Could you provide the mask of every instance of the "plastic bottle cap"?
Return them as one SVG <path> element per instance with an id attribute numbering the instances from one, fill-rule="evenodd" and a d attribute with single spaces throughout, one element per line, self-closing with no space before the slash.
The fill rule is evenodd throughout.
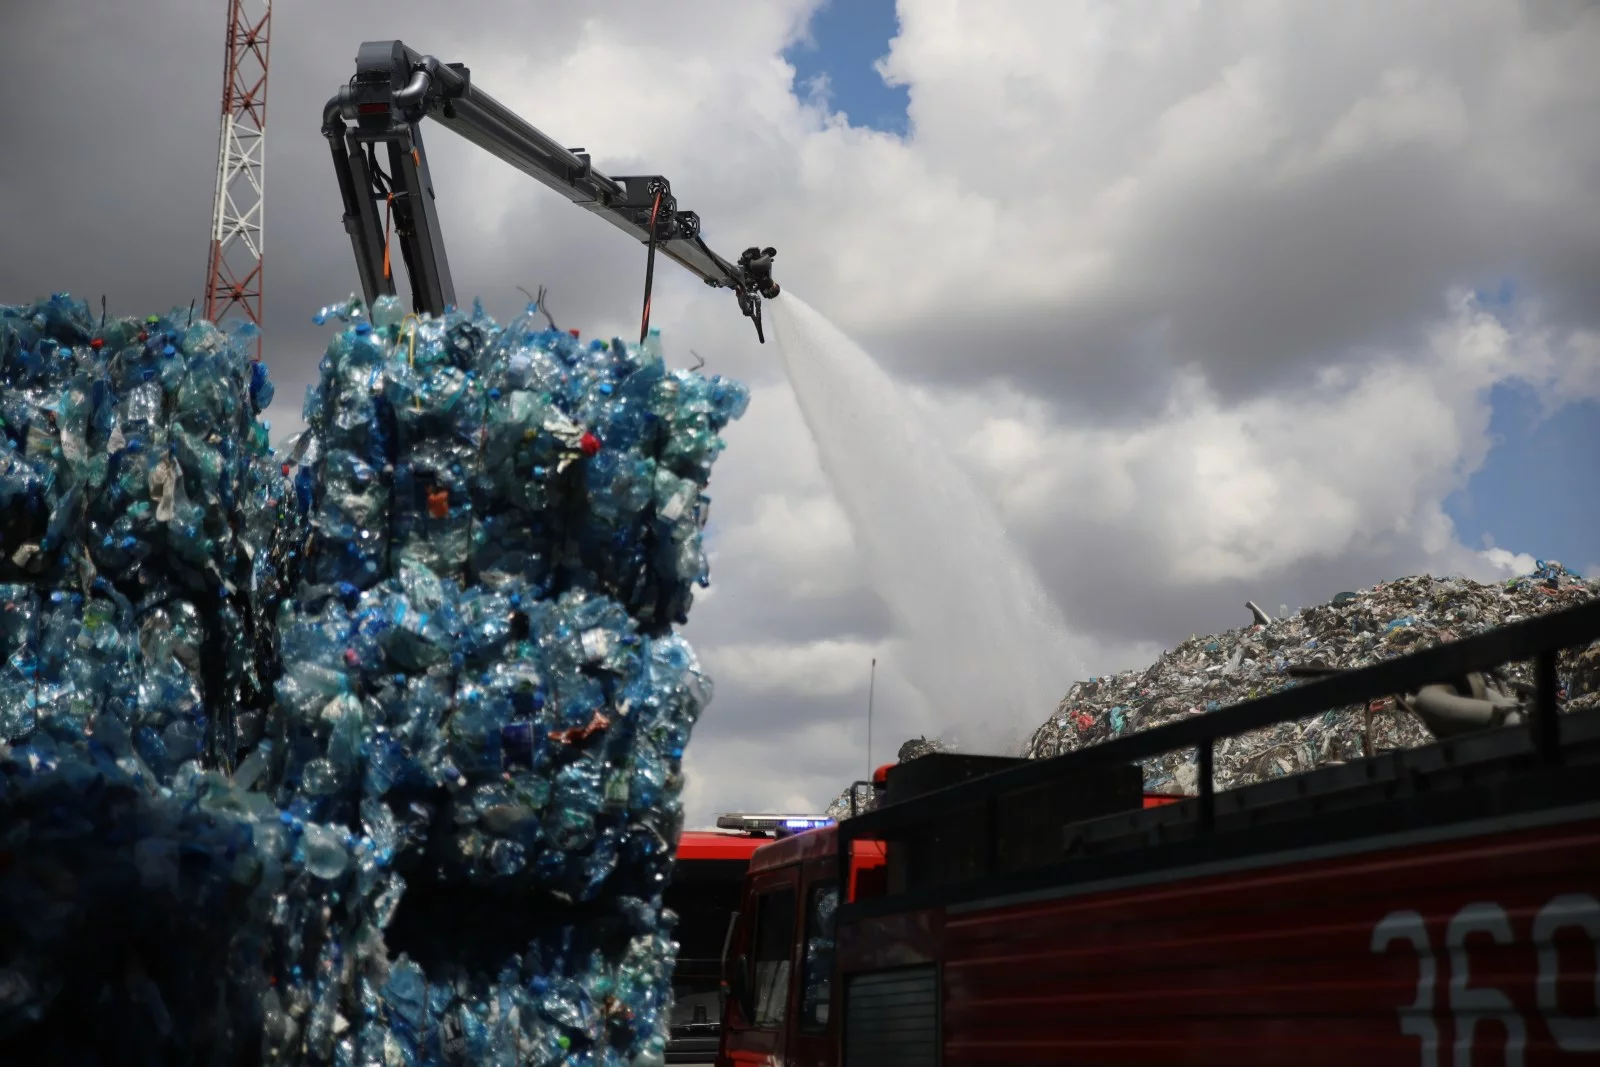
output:
<path id="1" fill-rule="evenodd" d="M 579 449 L 587 456 L 593 456 L 601 450 L 602 444 L 599 438 L 591 432 L 586 431 L 579 440 Z"/>
<path id="2" fill-rule="evenodd" d="M 580 330 L 576 328 L 572 328 L 567 331 L 574 339 L 579 338 L 581 335 Z"/>

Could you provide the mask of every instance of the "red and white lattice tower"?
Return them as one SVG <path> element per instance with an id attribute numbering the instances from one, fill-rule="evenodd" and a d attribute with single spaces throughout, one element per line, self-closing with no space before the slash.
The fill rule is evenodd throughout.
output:
<path id="1" fill-rule="evenodd" d="M 205 305 L 207 318 L 214 322 L 242 317 L 260 327 L 262 323 L 264 156 L 271 0 L 227 0 L 229 11 L 222 103 L 221 127 Z M 262 351 L 258 336 L 257 355 Z"/>

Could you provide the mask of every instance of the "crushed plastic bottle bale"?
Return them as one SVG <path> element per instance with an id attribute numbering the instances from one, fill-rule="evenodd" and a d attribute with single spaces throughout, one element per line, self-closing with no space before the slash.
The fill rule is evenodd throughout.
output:
<path id="1" fill-rule="evenodd" d="M 95 322 L 83 304 L 62 297 L 0 312 L 0 504 L 10 517 L 0 562 L 0 923 L 35 924 L 45 888 L 72 885 L 20 954 L 0 963 L 0 1039 L 55 1051 L 40 1062 L 83 1062 L 95 1041 L 116 1040 L 120 1062 L 314 1064 L 658 1064 L 665 1061 L 675 916 L 661 904 L 681 823 L 681 756 L 711 690 L 689 646 L 673 632 L 707 573 L 701 543 L 709 469 L 748 397 L 740 384 L 664 369 L 658 345 L 584 344 L 523 318 L 502 330 L 477 309 L 436 320 L 402 315 L 395 300 L 330 309 L 342 322 L 306 404 L 308 430 L 278 455 L 257 416 L 272 396 L 266 371 L 233 336 L 183 315 Z M 104 936 L 134 977 L 107 998 L 99 971 L 63 969 L 62 961 L 86 957 L 61 932 Z M 69 1026 L 92 1003 L 111 1029 Z"/>
<path id="2" fill-rule="evenodd" d="M 206 756 L 226 766 L 251 742 L 238 736 L 238 724 L 260 722 L 275 670 L 269 641 L 252 626 L 288 589 L 294 544 L 303 525 L 285 504 L 287 478 L 273 463 L 261 412 L 274 392 L 265 367 L 250 356 L 253 330 L 225 333 L 182 310 L 141 320 L 93 315 L 85 303 L 60 294 L 32 305 L 0 307 L 0 546 L 0 581 L 8 582 L 0 622 L 0 740 L 53 746 L 97 743 L 112 747 L 129 766 L 166 784 L 185 761 Z"/>
<path id="3" fill-rule="evenodd" d="M 494 587 L 518 579 L 544 596 L 580 588 L 614 597 L 645 629 L 657 632 L 687 619 L 694 586 L 709 581 L 700 536 L 711 503 L 704 490 L 723 443 L 719 432 L 746 410 L 749 393 L 738 382 L 667 369 L 656 344 L 587 342 L 543 325 L 535 308 L 501 328 L 478 307 L 437 318 L 402 315 L 397 299 L 383 296 L 368 315 L 358 301 L 325 309 L 320 319 L 347 323 L 327 348 L 319 382 L 308 391 L 303 414 L 315 443 L 317 552 L 315 581 L 367 588 L 389 576 L 400 559 L 416 560 L 439 573 Z"/>
<path id="4" fill-rule="evenodd" d="M 548 891 L 568 901 L 587 902 L 612 881 L 654 892 L 665 878 L 682 816 L 678 797 L 683 751 L 711 689 L 687 643 L 677 636 L 645 637 L 616 601 L 575 590 L 555 600 L 537 600 L 525 588 L 463 589 L 418 564 L 408 564 L 397 578 L 341 600 L 337 590 L 310 590 L 284 611 L 281 629 L 286 666 L 279 687 L 277 735 L 287 738 L 282 760 L 272 769 L 282 806 L 308 818 L 348 821 L 363 803 L 381 800 L 394 809 L 400 824 L 395 863 L 403 870 L 426 866 L 429 878 L 477 883 L 489 879 Z"/>
<path id="5" fill-rule="evenodd" d="M 260 961 L 272 938 L 272 896 L 301 875 L 294 855 L 276 850 L 255 831 L 278 816 L 264 795 L 241 795 L 220 778 L 214 784 L 229 797 L 188 782 L 159 791 L 98 748 L 52 755 L 36 745 L 13 748 L 0 744 L 0 966 L 0 1039 L 18 1062 L 156 1065 L 249 1063 L 260 1042 L 261 996 L 268 979 Z"/>
<path id="6" fill-rule="evenodd" d="M 343 321 L 305 406 L 307 434 L 295 447 L 296 483 L 314 516 L 308 578 L 278 612 L 281 671 L 269 734 L 283 745 L 263 746 L 250 769 L 289 821 L 356 828 L 374 845 L 354 867 L 377 866 L 404 885 L 379 926 L 329 913 L 327 929 L 345 955 L 313 959 L 303 948 L 268 1005 L 269 1063 L 663 1063 L 670 1007 L 673 916 L 661 904 L 681 823 L 681 760 L 694 723 L 712 694 L 690 648 L 670 627 L 687 615 L 693 585 L 706 579 L 701 539 L 710 466 L 723 445 L 717 433 L 746 406 L 742 385 L 666 370 L 654 346 L 580 344 L 525 317 L 501 330 L 478 309 L 437 319 L 406 317 L 386 298 L 367 316 L 358 302 L 328 311 Z"/>
<path id="7" fill-rule="evenodd" d="M 1539 561 L 1533 573 L 1494 586 L 1456 577 L 1409 577 L 1334 596 L 1330 603 L 1217 635 L 1189 638 L 1144 671 L 1127 671 L 1075 683 L 1052 716 L 1034 732 L 1024 755 L 1042 759 L 1118 736 L 1232 705 L 1297 684 L 1290 670 L 1312 667 L 1350 669 L 1461 638 L 1600 596 L 1600 580 L 1585 580 L 1554 562 Z M 1323 715 L 1219 741 L 1215 751 L 1215 784 L 1220 790 L 1250 784 L 1372 754 L 1422 745 L 1434 740 L 1420 721 L 1387 699 L 1362 707 L 1330 710 Z M 1600 645 L 1565 651 L 1558 660 L 1563 711 L 1600 707 Z M 1192 794 L 1198 786 L 1196 756 L 1190 749 L 1143 761 L 1147 790 Z M 1532 664 L 1514 662 L 1501 671 L 1509 683 L 1531 682 Z"/>

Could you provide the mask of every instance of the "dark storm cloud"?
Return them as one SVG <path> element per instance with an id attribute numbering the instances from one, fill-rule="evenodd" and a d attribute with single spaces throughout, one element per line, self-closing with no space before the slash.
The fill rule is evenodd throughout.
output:
<path id="1" fill-rule="evenodd" d="M 1061 264 L 1090 248 L 1100 256 L 1094 278 L 1003 310 L 988 291 L 967 303 L 959 290 L 931 306 L 925 322 L 875 329 L 876 309 L 863 310 L 858 333 L 899 375 L 957 386 L 1001 378 L 1060 403 L 1074 421 L 1124 422 L 1145 416 L 1178 366 L 1199 368 L 1224 404 L 1279 391 L 1332 362 L 1358 363 L 1376 351 L 1414 349 L 1421 330 L 1442 315 L 1444 294 L 1455 287 L 1495 290 L 1505 278 L 1539 299 L 1553 329 L 1600 328 L 1600 217 L 1591 208 L 1600 187 L 1600 125 L 1593 121 L 1600 8 L 1591 3 L 1463 4 L 1459 19 L 1439 21 L 1437 4 L 1297 5 L 1253 12 L 1228 7 L 1163 12 L 1186 27 L 1179 40 L 1152 29 L 1148 49 L 1076 45 L 1083 61 L 1081 99 L 1032 75 L 964 74 L 983 104 L 965 105 L 951 87 L 926 117 L 933 133 L 916 147 L 992 205 L 1038 218 L 1038 233 L 1061 235 Z M 1016 258 L 1046 281 L 1060 268 L 1048 247 L 1024 243 Z M 962 152 L 961 142 L 984 123 L 1000 126 L 986 151 Z M 982 226 L 981 213 L 939 221 L 961 247 L 964 226 Z M 805 291 L 821 287 L 827 264 L 806 260 Z M 1176 118 L 1172 159 L 1163 155 L 1163 130 Z M 924 73 L 937 90 L 942 67 L 923 57 Z M 1116 187 L 1127 192 L 1121 207 L 1108 206 L 1102 194 Z M 1006 123 L 978 109 L 1005 104 Z M 824 246 L 848 235 L 823 232 L 813 238 Z M 913 85 L 913 110 L 930 87 Z"/>
<path id="2" fill-rule="evenodd" d="M 1380 534 L 1331 558 L 1305 558 L 1286 568 L 1264 568 L 1259 574 L 1195 584 L 1162 579 L 1171 562 L 1165 555 L 1172 550 L 1155 532 L 1067 523 L 1046 546 L 1034 538 L 1027 546 L 1031 559 L 1063 609 L 1069 628 L 1093 635 L 1112 652 L 1112 661 L 1084 664 L 1093 674 L 1144 664 L 1129 662 L 1115 649 L 1150 643 L 1169 649 L 1190 636 L 1246 626 L 1252 618 L 1244 603 L 1251 599 L 1275 616 L 1284 604 L 1292 610 L 1327 603 L 1337 592 L 1368 587 L 1376 582 L 1437 569 L 1440 555 L 1424 551 L 1414 539 Z"/>
<path id="3" fill-rule="evenodd" d="M 9 100 L 36 104 L 5 109 L 7 152 L 0 156 L 0 247 L 0 300 L 18 303 L 60 289 L 94 300 L 106 293 L 113 313 L 144 313 L 203 299 L 218 138 L 225 7 L 194 0 L 107 4 L 100 0 L 52 0 L 9 15 L 0 46 L 0 88 Z M 352 73 L 360 42 L 391 37 L 476 69 L 489 93 L 496 94 L 494 57 L 509 40 L 531 61 L 553 61 L 573 46 L 586 14 L 563 5 L 473 3 L 470 17 L 448 17 L 436 3 L 315 3 L 279 0 L 274 9 L 265 184 L 265 336 L 279 397 L 269 414 L 278 428 L 293 422 L 331 329 L 311 323 L 315 310 L 359 288 L 328 147 L 319 130 L 322 105 Z M 566 324 L 618 333 L 635 327 L 643 259 L 627 238 L 527 178 L 506 205 L 504 221 L 489 235 L 471 223 L 484 166 L 501 165 L 439 127 L 424 127 L 451 269 L 462 301 L 478 296 L 501 321 L 519 313 L 527 300 L 516 288 L 551 285 L 551 304 Z M 583 131 L 546 130 L 581 144 Z"/>
<path id="4" fill-rule="evenodd" d="M 1198 366 L 1223 403 L 1239 402 L 1301 384 L 1331 362 L 1355 366 L 1374 353 L 1413 349 L 1422 331 L 1444 312 L 1443 294 L 1454 288 L 1495 290 L 1506 278 L 1539 295 L 1552 326 L 1600 329 L 1600 221 L 1574 201 L 1569 212 L 1511 202 L 1462 169 L 1461 159 L 1419 148 L 1388 153 L 1345 169 L 1328 181 L 1249 197 L 1232 190 L 1177 198 L 1116 250 L 1115 282 L 1054 308 L 1025 313 L 957 309 L 906 329 L 869 335 L 866 343 L 898 373 L 914 380 L 961 385 L 1003 378 L 1060 404 L 1076 423 L 1139 419 L 1162 401 L 1174 370 Z M 1600 175 L 1599 147 L 1591 170 Z M 1562 150 L 1578 157 L 1579 145 Z"/>
<path id="5" fill-rule="evenodd" d="M 24 5 L 8 14 L 0 48 L 0 90 L 12 104 L 4 109 L 6 151 L 0 155 L 0 241 L 7 253 L 0 261 L 0 292 L 7 301 L 24 301 L 58 288 L 93 298 L 106 293 L 115 312 L 144 312 L 184 304 L 202 294 L 217 144 L 222 15 L 208 20 L 204 32 L 175 4 L 109 5 L 83 1 Z"/>

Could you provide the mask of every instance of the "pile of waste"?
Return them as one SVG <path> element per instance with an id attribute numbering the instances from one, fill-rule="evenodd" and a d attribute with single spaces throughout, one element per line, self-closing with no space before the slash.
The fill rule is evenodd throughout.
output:
<path id="1" fill-rule="evenodd" d="M 940 737 L 930 738 L 919 736 L 903 743 L 896 752 L 896 763 L 904 763 L 928 754 L 950 751 L 950 746 Z M 849 817 L 852 813 L 852 791 L 848 788 L 832 800 L 824 812 L 827 818 L 837 820 Z M 874 801 L 872 783 L 858 782 L 853 785 L 855 812 L 866 811 Z"/>
<path id="2" fill-rule="evenodd" d="M 666 369 L 654 334 L 644 346 L 581 341 L 523 317 L 502 328 L 477 309 L 416 319 L 390 298 L 326 310 L 341 322 L 305 404 L 306 433 L 278 456 L 259 417 L 272 391 L 249 332 L 226 334 L 181 312 L 141 321 L 111 320 L 64 296 L 0 312 L 0 508 L 3 512 L 0 708 L 0 1042 L 45 1052 L 42 1062 L 342 1064 L 660 1064 L 667 1031 L 674 917 L 661 903 L 681 822 L 681 756 L 711 689 L 689 646 L 673 632 L 707 575 L 701 539 L 720 431 L 745 410 L 740 384 Z M 117 1056 L 96 1052 L 112 1032 Z"/>
<path id="3" fill-rule="evenodd" d="M 1600 580 L 1586 580 L 1555 563 L 1539 562 L 1534 573 L 1495 586 L 1457 577 L 1410 577 L 1334 596 L 1330 603 L 1273 618 L 1251 604 L 1257 620 L 1253 625 L 1206 637 L 1194 636 L 1163 655 L 1148 669 L 1098 677 L 1074 684 L 1053 715 L 1031 735 L 1025 755 L 1044 758 L 1258 697 L 1299 683 L 1295 675 L 1310 669 L 1351 669 L 1600 597 Z M 1389 698 L 1219 741 L 1214 752 L 1216 788 L 1233 788 L 1386 751 L 1411 748 L 1434 740 L 1421 721 Z M 1600 706 L 1600 645 L 1563 652 L 1558 661 L 1565 711 Z M 1198 784 L 1196 757 L 1192 749 L 1143 761 L 1148 791 L 1192 793 Z M 1508 664 L 1501 672 L 1508 686 L 1531 681 L 1531 663 Z"/>
<path id="4" fill-rule="evenodd" d="M 1409 577 L 1334 596 L 1330 603 L 1273 618 L 1254 604 L 1247 605 L 1256 619 L 1253 625 L 1210 636 L 1192 636 L 1146 669 L 1096 677 L 1074 684 L 1053 715 L 1034 732 L 1021 754 L 1027 758 L 1047 758 L 1190 716 L 1224 708 L 1295 685 L 1317 674 L 1360 667 L 1600 597 L 1600 578 L 1585 579 L 1555 562 L 1537 561 L 1534 572 L 1495 586 L 1457 577 Z M 1214 754 L 1215 786 L 1222 789 L 1251 784 L 1323 766 L 1431 743 L 1434 739 L 1421 720 L 1391 697 L 1219 741 Z M 1600 707 L 1600 644 L 1563 651 L 1558 658 L 1560 708 L 1566 713 Z M 1142 761 L 1147 791 L 1192 794 L 1198 786 L 1197 756 L 1190 749 Z M 899 763 L 947 749 L 942 740 L 918 737 L 903 744 L 896 755 Z M 1514 689 L 1532 682 L 1532 663 L 1510 663 L 1501 668 L 1502 688 Z M 844 790 L 826 808 L 829 818 L 844 819 L 852 813 L 851 789 Z M 874 802 L 871 786 L 857 783 L 853 810 L 866 811 Z"/>

